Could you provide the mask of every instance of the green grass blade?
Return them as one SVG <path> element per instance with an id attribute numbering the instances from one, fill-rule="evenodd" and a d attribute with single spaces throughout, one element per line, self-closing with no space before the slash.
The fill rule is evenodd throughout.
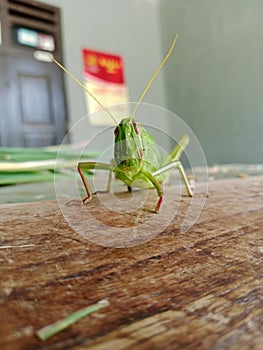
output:
<path id="1" fill-rule="evenodd" d="M 37 182 L 49 181 L 53 181 L 54 177 L 54 173 L 47 171 L 43 171 L 41 172 L 29 172 L 15 173 L 11 173 L 7 172 L 3 173 L 0 172 L 0 186 L 4 186 L 8 185 L 19 184 Z"/>
<path id="2" fill-rule="evenodd" d="M 77 311 L 71 314 L 65 318 L 57 321 L 54 323 L 44 327 L 37 331 L 36 334 L 42 341 L 46 340 L 52 336 L 56 334 L 65 329 L 71 325 L 75 323 L 84 317 L 105 307 L 109 305 L 109 304 L 108 300 L 102 300 L 97 303 L 84 308 Z"/>
<path id="3" fill-rule="evenodd" d="M 63 147 L 55 146 L 40 148 L 26 148 L 0 147 L 0 175 L 3 174 L 0 184 L 5 182 L 8 183 L 14 183 L 15 176 L 10 174 L 28 173 L 20 177 L 22 180 L 18 183 L 25 182 L 26 176 L 30 181 L 29 172 L 32 172 L 32 179 L 36 177 L 36 172 L 48 170 L 55 171 L 59 171 L 64 168 L 75 168 L 78 161 L 98 157 L 99 152 L 93 151 L 89 151 L 81 152 L 81 158 L 80 155 L 80 149 L 78 145 L 63 145 Z M 38 178 L 41 178 L 40 173 L 38 173 Z M 44 175 L 42 180 L 45 180 Z M 9 175 L 11 179 L 8 179 Z M 17 175 L 16 178 L 19 178 Z"/>

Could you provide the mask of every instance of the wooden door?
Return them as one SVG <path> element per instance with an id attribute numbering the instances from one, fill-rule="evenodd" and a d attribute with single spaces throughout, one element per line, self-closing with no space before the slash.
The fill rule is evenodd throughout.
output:
<path id="1" fill-rule="evenodd" d="M 2 34 L 0 44 L 0 146 L 19 146 L 30 147 L 43 146 L 61 143 L 67 131 L 67 121 L 63 79 L 63 73 L 54 64 L 37 60 L 33 55 L 47 50 L 55 56 L 58 60 L 62 61 L 60 9 L 43 3 L 30 0 L 0 0 L 0 25 Z M 33 42 L 26 40 L 18 40 L 18 30 L 37 36 L 37 40 Z M 45 35 L 52 37 L 54 41 L 54 47 L 49 48 L 43 47 L 43 39 Z"/>
<path id="2" fill-rule="evenodd" d="M 61 73 L 53 63 L 41 62 L 32 57 L 20 55 L 22 56 L 9 56 L 4 58 L 5 73 L 6 77 L 5 82 L 4 97 L 1 103 L 5 106 L 2 110 L 1 117 L 5 132 L 2 132 L 1 143 L 6 146 L 18 146 L 31 147 L 44 146 L 61 143 L 66 133 L 66 112 L 63 85 L 63 77 Z"/>

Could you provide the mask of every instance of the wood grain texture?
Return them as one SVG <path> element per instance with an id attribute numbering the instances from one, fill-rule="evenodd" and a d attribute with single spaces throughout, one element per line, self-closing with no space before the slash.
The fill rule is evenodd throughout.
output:
<path id="1" fill-rule="evenodd" d="M 241 350 L 262 349 L 263 337 L 263 177 L 258 177 L 214 182 L 209 185 L 209 194 L 202 212 L 194 226 L 188 232 L 182 232 L 180 227 L 190 200 L 187 196 L 182 196 L 176 215 L 158 236 L 148 242 L 128 248 L 109 248 L 91 243 L 73 230 L 61 214 L 56 201 L 6 205 L 0 206 L 0 263 L 0 335 L 1 349 L 44 349 L 48 350 L 63 349 L 211 349 L 215 350 L 228 349 Z M 36 330 L 88 305 L 95 303 L 102 299 L 109 299 L 110 306 L 84 319 L 43 343 L 35 335 Z M 114 228 L 120 220 L 120 214 L 103 207 L 95 197 L 90 209 L 97 218 Z M 156 191 L 149 191 L 149 196 L 144 207 L 138 210 L 147 218 L 155 214 L 150 211 L 156 200 Z M 122 221 L 119 226 L 131 225 L 132 214 L 121 213 Z M 175 200 L 177 195 L 170 188 L 166 201 Z M 144 195 L 142 191 L 133 193 L 135 197 Z M 73 212 L 78 205 L 73 201 L 71 205 Z M 120 194 L 123 200 L 130 194 Z"/>

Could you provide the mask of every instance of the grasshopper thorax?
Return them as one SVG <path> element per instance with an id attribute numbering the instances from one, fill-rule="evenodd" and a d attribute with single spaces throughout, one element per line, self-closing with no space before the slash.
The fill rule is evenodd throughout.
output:
<path id="1" fill-rule="evenodd" d="M 137 172 L 141 169 L 144 150 L 142 140 L 142 130 L 141 126 L 138 122 L 134 121 L 132 117 L 122 119 L 121 121 L 115 129 L 114 133 L 115 137 L 115 141 L 114 154 L 115 164 L 120 168 L 126 171 L 131 172 Z"/>

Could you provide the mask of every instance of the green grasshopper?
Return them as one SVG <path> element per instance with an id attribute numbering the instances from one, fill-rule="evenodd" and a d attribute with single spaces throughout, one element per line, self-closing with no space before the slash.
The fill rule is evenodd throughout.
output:
<path id="1" fill-rule="evenodd" d="M 114 131 L 115 138 L 114 151 L 114 159 L 111 164 L 92 162 L 78 162 L 78 170 L 87 194 L 83 201 L 85 205 L 92 197 L 92 193 L 89 185 L 84 173 L 87 171 L 96 169 L 110 171 L 107 191 L 110 191 L 111 185 L 112 173 L 128 187 L 128 191 L 131 191 L 133 185 L 140 188 L 155 188 L 159 198 L 155 210 L 156 214 L 159 212 L 163 199 L 163 183 L 166 178 L 165 173 L 173 168 L 178 168 L 187 190 L 189 196 L 193 195 L 183 167 L 179 160 L 183 151 L 188 144 L 189 140 L 188 135 L 183 135 L 176 146 L 164 161 L 160 161 L 160 155 L 153 137 L 135 119 L 135 113 L 142 101 L 147 91 L 172 52 L 177 41 L 178 35 L 176 35 L 168 52 L 148 83 L 141 96 L 130 117 L 122 119 L 119 125 L 115 118 L 82 83 L 57 61 L 52 56 L 51 59 L 79 85 L 105 110 L 117 126 Z"/>

